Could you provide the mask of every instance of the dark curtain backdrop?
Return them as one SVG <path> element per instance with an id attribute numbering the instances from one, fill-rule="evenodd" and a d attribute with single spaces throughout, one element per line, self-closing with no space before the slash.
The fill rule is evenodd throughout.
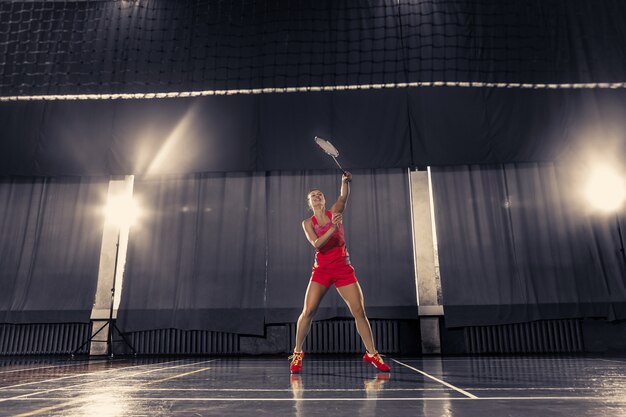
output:
<path id="1" fill-rule="evenodd" d="M 163 179 L 136 179 L 134 194 L 144 209 L 144 215 L 130 233 L 128 254 L 119 315 L 119 325 L 125 331 L 132 331 L 164 328 L 199 329 L 252 334 L 264 334 L 263 310 L 266 273 L 266 237 L 265 174 L 215 174 Z"/>
<path id="2" fill-rule="evenodd" d="M 153 179 L 136 179 L 135 194 L 147 211 L 142 222 L 132 229 L 118 322 L 125 331 L 165 328 L 203 329 L 262 335 L 265 323 L 295 321 L 301 309 L 313 262 L 314 250 L 305 238 L 300 222 L 310 215 L 305 200 L 309 189 L 319 186 L 333 203 L 339 193 L 340 175 L 335 171 L 294 171 L 257 174 L 215 174 Z M 345 219 L 347 243 L 365 296 L 368 315 L 373 318 L 407 318 L 416 316 L 416 300 L 412 251 L 407 173 L 403 170 L 356 171 Z M 316 318 L 349 317 L 349 313 L 335 291 L 330 290 Z"/>
<path id="3" fill-rule="evenodd" d="M 0 178 L 0 323 L 89 322 L 97 285 L 99 260 L 101 246 L 103 218 L 103 207 L 106 200 L 108 180 L 65 178 Z"/>
<path id="4" fill-rule="evenodd" d="M 603 215 L 590 209 L 581 192 L 584 179 L 579 166 L 560 164 L 515 164 L 494 166 L 464 166 L 432 169 L 432 177 L 443 299 L 447 327 L 509 323 L 545 319 L 588 317 L 604 317 L 615 319 L 626 317 L 626 269 L 619 251 L 620 246 L 615 215 Z"/>
<path id="5" fill-rule="evenodd" d="M 0 121 L 3 126 L 3 139 L 0 143 L 0 175 L 45 176 L 102 176 L 122 174 L 149 175 L 178 175 L 208 172 L 246 172 L 333 169 L 334 163 L 314 146 L 313 137 L 317 135 L 331 140 L 340 151 L 340 161 L 348 169 L 369 169 L 532 162 L 569 161 L 577 158 L 588 147 L 616 146 L 614 152 L 624 158 L 626 151 L 623 141 L 614 139 L 626 136 L 626 90 L 553 90 L 495 89 L 431 87 L 427 88 L 251 95 L 151 100 L 0 102 Z"/>

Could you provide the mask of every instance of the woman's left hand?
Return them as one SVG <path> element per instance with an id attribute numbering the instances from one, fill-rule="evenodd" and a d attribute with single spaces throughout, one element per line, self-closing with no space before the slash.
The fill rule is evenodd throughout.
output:
<path id="1" fill-rule="evenodd" d="M 352 180 L 352 175 L 351 173 L 346 171 L 342 176 L 342 181 L 345 182 L 351 182 Z"/>

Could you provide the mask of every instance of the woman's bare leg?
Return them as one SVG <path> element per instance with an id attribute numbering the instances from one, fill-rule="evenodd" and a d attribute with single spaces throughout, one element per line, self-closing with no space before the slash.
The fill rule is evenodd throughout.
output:
<path id="1" fill-rule="evenodd" d="M 296 338 L 294 351 L 301 352 L 304 341 L 310 330 L 312 319 L 315 312 L 318 306 L 328 289 L 317 282 L 311 281 L 308 286 L 305 296 L 304 305 L 301 315 L 300 315 L 297 323 Z"/>
<path id="2" fill-rule="evenodd" d="M 363 293 L 358 282 L 337 288 L 337 290 L 348 306 L 355 320 L 357 330 L 367 350 L 371 354 L 376 353 L 376 350 L 369 321 L 365 313 Z"/>

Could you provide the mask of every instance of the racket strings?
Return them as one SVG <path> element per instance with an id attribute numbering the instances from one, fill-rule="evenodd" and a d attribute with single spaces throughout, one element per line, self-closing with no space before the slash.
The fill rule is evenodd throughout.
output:
<path id="1" fill-rule="evenodd" d="M 344 174 L 345 176 L 346 172 L 336 158 L 339 156 L 339 152 L 330 141 L 321 138 L 317 136 L 315 136 L 314 140 L 319 147 L 327 154 L 332 157 L 335 163 Z"/>
<path id="2" fill-rule="evenodd" d="M 337 149 L 330 142 L 326 140 L 316 136 L 314 139 L 318 146 L 326 153 L 334 158 L 339 156 L 339 153 Z"/>

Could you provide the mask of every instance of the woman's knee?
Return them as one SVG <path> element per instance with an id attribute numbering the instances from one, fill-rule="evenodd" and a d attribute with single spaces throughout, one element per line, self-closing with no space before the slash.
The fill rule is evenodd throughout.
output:
<path id="1" fill-rule="evenodd" d="M 301 317 L 308 319 L 313 317 L 316 311 L 316 308 L 313 308 L 305 306 L 304 307 L 301 313 Z"/>
<path id="2" fill-rule="evenodd" d="M 356 306 L 351 306 L 350 309 L 351 313 L 355 319 L 359 320 L 362 319 L 366 319 L 366 316 L 364 308 L 361 304 Z"/>

